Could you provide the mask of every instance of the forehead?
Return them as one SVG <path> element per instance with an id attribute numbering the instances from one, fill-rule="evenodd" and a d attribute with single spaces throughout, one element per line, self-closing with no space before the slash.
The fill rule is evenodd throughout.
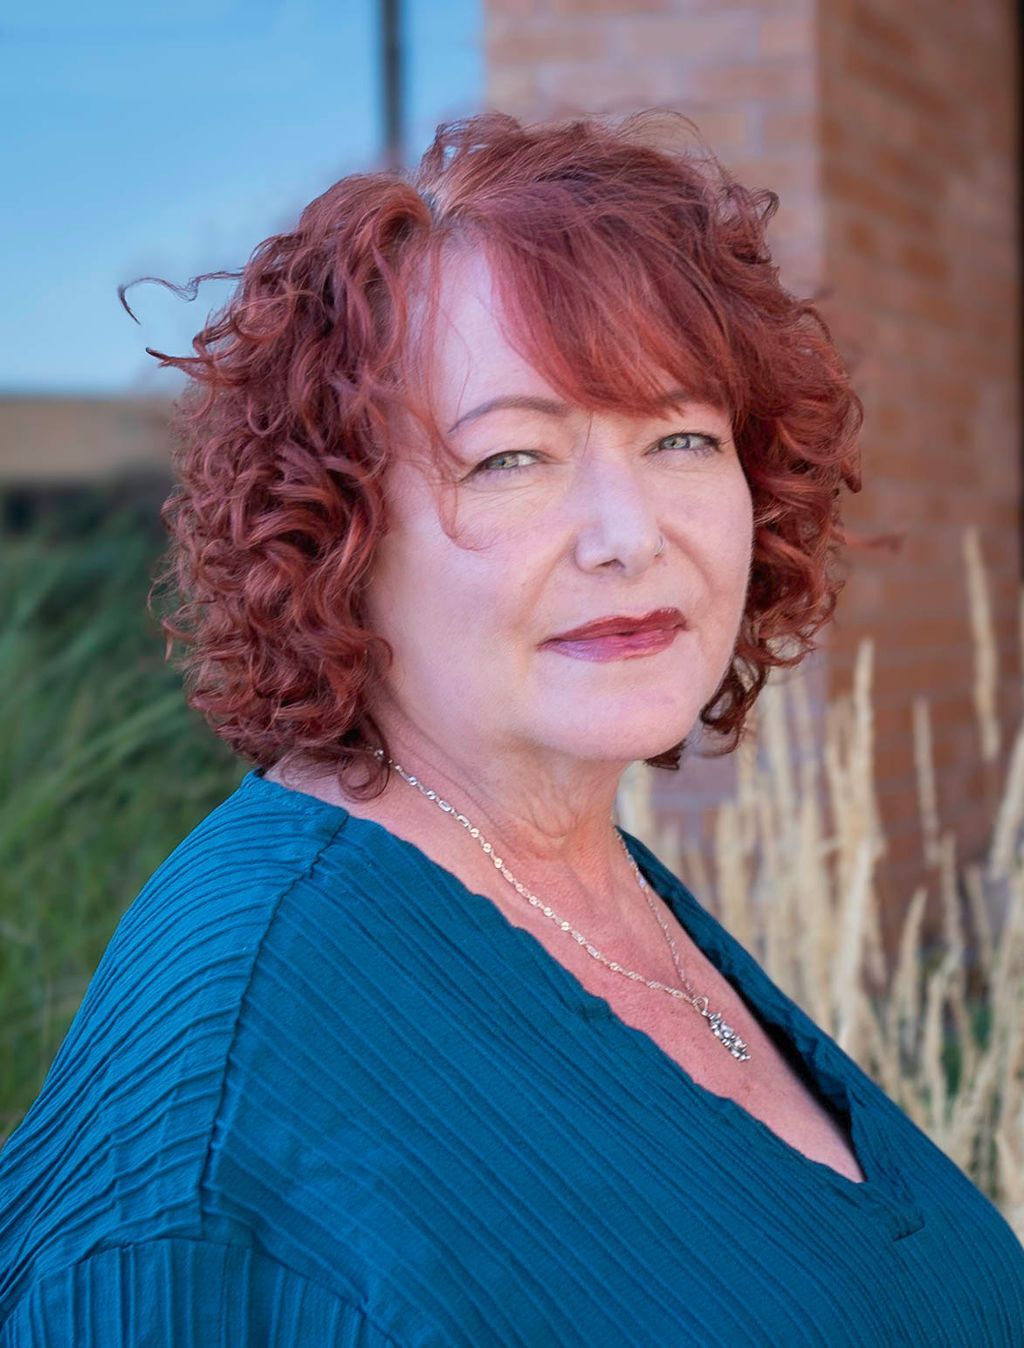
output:
<path id="1" fill-rule="evenodd" d="M 435 262 L 433 304 L 419 306 L 418 361 L 421 377 L 426 377 L 426 394 L 442 435 L 470 410 L 493 399 L 514 396 L 605 411 L 606 415 L 652 415 L 663 409 L 667 393 L 680 400 L 726 407 L 724 402 L 707 389 L 707 369 L 677 332 L 660 333 L 664 361 L 643 356 L 637 324 L 644 326 L 644 315 L 625 314 L 618 305 L 605 313 L 604 346 L 593 334 L 593 299 L 569 290 L 555 301 L 541 282 L 526 300 L 520 290 L 508 295 L 517 312 L 514 323 L 503 303 L 503 287 L 485 248 L 463 244 L 442 252 Z M 680 399 L 679 390 L 691 390 L 690 396 Z"/>
<path id="2" fill-rule="evenodd" d="M 556 396 L 553 389 L 513 345 L 514 338 L 502 307 L 491 265 L 482 250 L 475 249 L 445 256 L 440 260 L 437 298 L 430 344 L 430 371 L 435 403 L 442 425 L 447 426 L 467 408 L 495 393 L 531 392 Z"/>

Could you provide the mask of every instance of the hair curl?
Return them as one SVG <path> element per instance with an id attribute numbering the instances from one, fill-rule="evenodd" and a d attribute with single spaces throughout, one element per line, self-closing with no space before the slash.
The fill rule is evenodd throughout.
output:
<path id="1" fill-rule="evenodd" d="M 520 349 L 566 399 L 584 407 L 653 412 L 658 391 L 650 371 L 660 366 L 696 395 L 733 411 L 735 444 L 753 497 L 755 534 L 748 597 L 730 667 L 699 720 L 726 740 L 717 753 L 731 753 L 772 666 L 798 664 L 833 611 L 842 583 L 830 566 L 839 545 L 852 542 L 838 519 L 841 484 L 860 490 L 858 436 L 864 411 L 818 309 L 783 288 L 765 242 L 765 228 L 779 206 L 777 193 L 740 186 L 711 153 L 676 152 L 643 141 L 650 121 L 683 116 L 649 108 L 612 125 L 604 116 L 529 125 L 496 110 L 443 124 L 415 169 L 352 174 L 305 206 L 294 229 L 263 240 L 240 271 L 207 273 L 192 280 L 241 279 L 230 300 L 194 338 L 191 358 L 146 351 L 190 377 L 172 412 L 176 484 L 159 512 L 171 541 L 151 590 L 170 582 L 175 602 L 161 621 L 168 659 L 179 640 L 187 702 L 236 753 L 265 768 L 287 752 L 345 773 L 361 761 L 367 774 L 345 789 L 369 799 L 387 785 L 388 768 L 371 751 L 387 745 L 370 712 L 368 695 L 393 661 L 392 647 L 363 623 L 362 597 L 387 517 L 381 479 L 391 457 L 388 430 L 395 412 L 414 415 L 442 455 L 445 441 L 424 392 L 425 358 L 412 304 L 448 245 L 487 248 Z M 677 769 L 686 740 L 646 762 Z"/>

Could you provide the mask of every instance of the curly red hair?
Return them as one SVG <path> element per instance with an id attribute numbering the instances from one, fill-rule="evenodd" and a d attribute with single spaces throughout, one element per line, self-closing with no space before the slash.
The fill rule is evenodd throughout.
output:
<path id="1" fill-rule="evenodd" d="M 415 169 L 350 174 L 305 206 L 294 229 L 262 241 L 241 271 L 208 273 L 191 281 L 241 278 L 230 300 L 194 338 L 191 358 L 146 350 L 191 379 L 172 411 L 176 484 L 160 511 L 171 542 L 151 591 L 169 581 L 175 590 L 173 609 L 161 620 L 168 658 L 179 640 L 187 701 L 239 755 L 263 767 L 290 753 L 345 773 L 362 762 L 364 779 L 346 789 L 366 799 L 384 788 L 389 770 L 371 751 L 387 745 L 369 710 L 369 694 L 393 660 L 392 647 L 364 623 L 361 599 L 386 522 L 382 477 L 393 453 L 387 431 L 404 411 L 418 420 L 442 458 L 446 444 L 425 392 L 426 345 L 415 319 L 415 295 L 433 296 L 442 248 L 472 246 L 486 248 L 519 349 L 566 399 L 586 408 L 655 413 L 662 369 L 700 400 L 731 409 L 736 447 L 753 496 L 755 535 L 747 601 L 731 665 L 699 719 L 732 751 L 772 666 L 798 664 L 833 611 L 842 583 L 829 564 L 847 537 L 838 517 L 841 484 L 859 491 L 860 402 L 818 309 L 782 288 L 764 239 L 779 196 L 736 183 L 711 152 L 675 152 L 643 140 L 650 121 L 681 116 L 650 108 L 612 124 L 603 116 L 529 125 L 496 110 L 443 124 Z M 647 763 L 677 769 L 685 740 Z"/>

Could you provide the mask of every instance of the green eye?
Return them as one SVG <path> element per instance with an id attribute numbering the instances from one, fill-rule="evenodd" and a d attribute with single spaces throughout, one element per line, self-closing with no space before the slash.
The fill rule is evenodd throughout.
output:
<path id="1" fill-rule="evenodd" d="M 532 463 L 514 464 L 504 467 L 496 466 L 500 461 L 524 457 L 534 462 L 538 456 L 532 451 L 520 451 L 503 451 L 490 456 L 484 460 L 472 471 L 471 476 L 507 475 L 521 471 Z M 720 450 L 722 442 L 719 438 L 708 434 L 688 432 L 675 432 L 663 437 L 650 448 L 657 449 L 668 441 L 677 440 L 700 442 L 693 447 L 675 447 L 692 456 L 703 457 L 713 454 Z"/>
<path id="2" fill-rule="evenodd" d="M 721 440 L 717 437 L 700 433 L 684 432 L 676 432 L 663 437 L 657 444 L 662 445 L 667 441 L 679 439 L 693 441 L 704 441 L 704 448 L 699 446 L 694 450 L 685 451 L 702 456 L 717 452 L 721 447 Z"/>
<path id="3" fill-rule="evenodd" d="M 524 465 L 515 465 L 510 468 L 495 468 L 487 466 L 498 460 L 513 458 L 522 455 L 532 455 L 531 451 L 503 451 L 491 456 L 483 461 L 473 470 L 475 474 L 482 474 L 509 473 L 518 471 Z"/>

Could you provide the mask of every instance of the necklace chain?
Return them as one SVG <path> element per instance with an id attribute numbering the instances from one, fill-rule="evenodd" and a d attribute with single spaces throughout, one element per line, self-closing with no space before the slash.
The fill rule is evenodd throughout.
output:
<path id="1" fill-rule="evenodd" d="M 704 1018 L 716 1037 L 738 1061 L 747 1061 L 750 1055 L 745 1042 L 723 1019 L 720 1012 L 710 1012 L 707 995 L 696 993 L 683 971 L 674 939 L 650 894 L 650 887 L 616 828 L 615 835 L 662 930 L 683 988 L 672 987 L 656 979 L 647 979 L 637 972 L 609 959 L 581 933 L 516 879 L 477 828 L 451 804 L 423 785 L 416 776 L 409 774 L 393 759 L 387 757 L 386 762 L 396 770 L 403 779 L 467 829 L 509 884 L 533 906 L 575 939 L 590 955 L 614 972 L 645 985 L 653 990 L 662 991 L 693 1006 Z M 374 752 L 378 758 L 384 758 L 383 750 L 376 748 Z"/>

